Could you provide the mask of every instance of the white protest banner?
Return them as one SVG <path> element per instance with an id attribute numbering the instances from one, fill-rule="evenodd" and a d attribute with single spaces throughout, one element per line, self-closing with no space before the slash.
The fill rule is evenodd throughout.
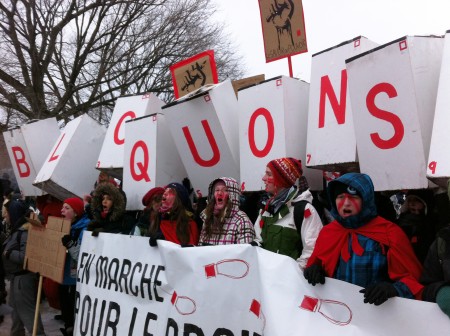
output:
<path id="1" fill-rule="evenodd" d="M 127 195 L 127 210 L 140 210 L 143 208 L 142 201 L 142 197 L 152 188 L 159 186 L 163 187 L 172 182 L 181 182 L 187 175 L 163 114 L 155 114 L 130 120 L 125 123 L 125 129 L 127 136 L 125 143 L 125 150 L 123 176 L 123 189 Z"/>
<path id="2" fill-rule="evenodd" d="M 378 306 L 363 303 L 363 295 L 359 293 L 360 287 L 336 280 L 327 278 L 325 285 L 310 286 L 306 281 L 295 260 L 247 244 L 183 248 L 170 242 L 159 241 L 157 247 L 148 246 L 148 238 L 104 233 L 98 236 L 84 235 L 80 253 L 77 288 L 75 335 L 153 335 L 190 336 L 225 335 L 229 336 L 364 335 L 390 336 L 407 335 L 447 335 L 450 328 L 450 321 L 436 304 L 400 298 L 392 298 Z"/>
<path id="3" fill-rule="evenodd" d="M 445 33 L 445 40 L 437 94 L 435 114 L 432 133 L 430 148 L 427 167 L 427 177 L 435 183 L 447 189 L 447 182 L 450 177 L 450 157 L 449 153 L 450 135 L 449 129 L 450 125 L 450 65 L 450 29 Z"/>
<path id="4" fill-rule="evenodd" d="M 103 143 L 96 167 L 101 170 L 117 178 L 122 179 L 124 159 L 125 127 L 125 122 L 128 120 L 156 113 L 160 113 L 160 109 L 163 103 L 158 97 L 151 93 L 147 93 L 142 95 L 125 96 L 119 97 L 116 101 L 114 109 Z"/>
<path id="5" fill-rule="evenodd" d="M 351 170 L 358 167 L 356 140 L 345 63 L 346 59 L 371 49 L 379 45 L 364 37 L 360 36 L 312 55 L 311 76 L 308 113 L 307 152 L 306 166 L 332 171 Z"/>
<path id="6" fill-rule="evenodd" d="M 43 194 L 42 190 L 33 186 L 37 173 L 41 167 L 60 133 L 56 118 L 47 119 L 31 122 L 3 133 L 8 153 L 12 164 L 13 170 L 21 192 L 25 196 L 38 196 Z"/>
<path id="7" fill-rule="evenodd" d="M 444 39 L 436 36 L 407 36 L 391 42 L 349 59 L 346 62 L 357 143 L 360 171 L 371 176 L 377 191 L 387 190 L 428 188 L 429 183 L 426 174 L 426 166 L 429 150 Z"/>
<path id="8" fill-rule="evenodd" d="M 95 167 L 102 143 L 105 135 L 106 129 L 94 120 L 88 114 L 84 114 L 66 124 L 64 129 L 55 143 L 44 163 L 40 169 L 33 184 L 55 197 L 61 200 L 70 197 L 77 196 L 81 198 L 92 191 L 95 182 L 98 176 L 98 172 Z"/>
<path id="9" fill-rule="evenodd" d="M 206 196 L 209 183 L 220 176 L 230 176 L 239 181 L 239 145 L 238 122 L 238 108 L 236 96 L 230 81 L 228 80 L 208 88 L 204 87 L 191 95 L 187 95 L 174 102 L 162 107 L 162 112 L 165 116 L 178 151 L 194 189 L 199 193 Z"/>
<path id="10" fill-rule="evenodd" d="M 283 157 L 293 157 L 302 160 L 304 175 L 307 179 L 312 190 L 322 190 L 322 171 L 306 168 L 306 148 L 309 84 L 299 80 L 284 76 L 280 76 L 250 87 L 239 90 L 239 122 L 240 156 L 244 158 L 240 162 L 242 189 L 246 191 L 258 191 L 264 188 L 262 180 L 267 163 L 272 160 Z"/>

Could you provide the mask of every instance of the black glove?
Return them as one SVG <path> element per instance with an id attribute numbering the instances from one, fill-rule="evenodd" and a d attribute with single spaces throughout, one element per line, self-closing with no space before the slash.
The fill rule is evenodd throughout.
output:
<path id="1" fill-rule="evenodd" d="M 321 266 L 317 264 L 314 264 L 304 270 L 304 276 L 307 281 L 314 286 L 319 283 L 324 285 L 325 281 L 325 272 Z"/>
<path id="2" fill-rule="evenodd" d="M 165 240 L 165 239 L 164 235 L 160 232 L 157 232 L 157 233 L 151 236 L 150 237 L 149 242 L 150 246 L 155 247 L 157 246 L 157 240 Z"/>
<path id="3" fill-rule="evenodd" d="M 3 290 L 0 290 L 0 304 L 2 303 L 6 303 L 7 292 L 4 288 Z"/>
<path id="4" fill-rule="evenodd" d="M 61 239 L 61 241 L 64 247 L 66 247 L 68 249 L 74 245 L 75 243 L 70 235 L 64 235 Z"/>
<path id="5" fill-rule="evenodd" d="M 260 245 L 255 241 L 253 241 L 249 243 L 250 245 L 258 247 Z"/>
<path id="6" fill-rule="evenodd" d="M 390 298 L 398 295 L 397 291 L 393 284 L 388 282 L 380 282 L 368 286 L 360 291 L 360 293 L 364 293 L 364 303 L 376 304 L 376 306 L 380 305 L 386 301 Z"/>
<path id="7" fill-rule="evenodd" d="M 182 248 L 193 247 L 196 245 L 189 244 L 182 244 L 180 245 Z"/>

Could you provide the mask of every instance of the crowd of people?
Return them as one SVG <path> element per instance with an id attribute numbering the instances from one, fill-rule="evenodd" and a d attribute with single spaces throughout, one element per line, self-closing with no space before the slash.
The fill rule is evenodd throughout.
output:
<path id="1" fill-rule="evenodd" d="M 234 177 L 219 177 L 209 183 L 208 194 L 203 200 L 195 196 L 188 180 L 151 188 L 142 199 L 143 210 L 138 212 L 126 212 L 126 196 L 115 179 L 101 172 L 92 192 L 83 198 L 71 197 L 61 201 L 47 195 L 32 200 L 26 199 L 8 189 L 3 191 L 4 199 L 2 210 L 3 226 L 1 232 L 0 303 L 8 303 L 13 308 L 11 336 L 25 335 L 25 329 L 31 333 L 33 329 L 38 275 L 23 268 L 31 212 L 36 212 L 44 226 L 49 216 L 63 217 L 71 222 L 70 233 L 62 237 L 61 242 L 67 251 L 63 283 L 58 284 L 46 279 L 44 291 L 50 305 L 60 310 L 64 326 L 61 330 L 62 335 L 73 335 L 77 262 L 83 236 L 88 232 L 94 236 L 104 233 L 126 234 L 148 237 L 150 246 L 157 249 L 158 241 L 165 240 L 187 247 L 233 244 L 247 244 L 293 258 L 297 263 L 307 282 L 314 286 L 325 284 L 327 276 L 361 286 L 362 301 L 379 306 L 393 296 L 435 302 L 450 319 L 450 234 L 449 205 L 450 187 L 447 193 L 435 193 L 431 190 L 398 191 L 390 195 L 375 192 L 371 177 L 360 173 L 347 173 L 327 183 L 324 194 L 311 192 L 303 172 L 301 160 L 286 157 L 268 161 L 262 180 L 265 187 L 265 192 L 243 193 Z M 45 335 L 42 320 L 37 318 L 37 335 Z M 6 292 L 5 279 L 9 281 L 10 289 Z"/>

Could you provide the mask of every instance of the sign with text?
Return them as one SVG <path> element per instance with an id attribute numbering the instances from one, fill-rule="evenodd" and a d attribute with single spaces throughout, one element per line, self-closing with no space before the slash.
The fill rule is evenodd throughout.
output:
<path id="1" fill-rule="evenodd" d="M 359 169 L 357 154 L 356 138 L 354 128 L 353 117 L 348 86 L 347 74 L 345 64 L 346 59 L 376 47 L 377 44 L 361 36 L 320 52 L 312 55 L 311 76 L 308 115 L 307 150 L 308 166 L 331 171 L 344 171 Z"/>
<path id="2" fill-rule="evenodd" d="M 435 36 L 407 36 L 384 45 L 358 56 L 346 60 L 350 94 L 357 142 L 360 171 L 371 176 L 376 190 L 390 190 L 427 188 L 429 184 L 426 176 L 428 155 L 434 114 L 444 38 Z"/>
<path id="3" fill-rule="evenodd" d="M 228 80 L 203 91 L 187 99 L 183 99 L 167 105 L 162 108 L 175 143 L 189 178 L 195 190 L 206 196 L 209 184 L 213 180 L 221 176 L 230 176 L 239 181 L 239 144 L 238 121 L 238 109 L 237 100 L 231 82 Z"/>
<path id="4" fill-rule="evenodd" d="M 286 57 L 306 52 L 308 51 L 307 46 L 302 0 L 259 0 L 259 4 L 264 44 L 266 63 L 271 62 Z"/>
<path id="5" fill-rule="evenodd" d="M 117 99 L 101 150 L 96 167 L 101 170 L 107 172 L 111 175 L 122 180 L 124 157 L 125 129 L 125 122 L 129 120 L 151 114 L 160 113 L 163 103 L 158 97 L 151 93 L 140 95 L 124 96 Z"/>
<path id="6" fill-rule="evenodd" d="M 56 118 L 50 118 L 29 123 L 3 133 L 8 153 L 12 164 L 13 170 L 21 192 L 25 196 L 38 196 L 43 194 L 42 190 L 33 186 L 33 183 L 39 170 L 48 154 L 58 137 L 60 133 Z"/>
<path id="7" fill-rule="evenodd" d="M 307 159 L 306 154 L 307 114 L 309 87 L 308 83 L 288 77 L 283 76 L 268 80 L 260 84 L 243 89 L 239 91 L 239 123 L 240 155 L 242 159 L 240 165 L 242 186 L 245 191 L 258 191 L 264 188 L 262 180 L 267 163 L 272 160 L 283 157 L 293 157 L 302 160 L 304 174 L 308 181 L 312 190 L 322 190 L 322 171 L 306 168 Z"/>
<path id="8" fill-rule="evenodd" d="M 127 140 L 125 143 L 125 149 L 123 177 L 123 189 L 127 195 L 127 210 L 140 210 L 144 207 L 141 202 L 143 196 L 152 188 L 159 186 L 163 187 L 172 182 L 181 182 L 187 175 L 163 114 L 157 114 L 134 119 L 126 122 L 125 127 L 127 135 Z"/>
<path id="9" fill-rule="evenodd" d="M 351 334 L 396 336 L 401 335 L 443 335 L 443 331 L 450 329 L 450 321 L 435 303 L 399 298 L 391 298 L 380 306 L 365 304 L 359 286 L 328 278 L 324 285 L 312 286 L 308 284 L 294 259 L 245 244 L 183 248 L 178 245 L 165 241 L 158 242 L 158 247 L 149 247 L 148 238 L 105 233 L 98 236 L 84 235 L 78 262 L 75 335 L 188 335 L 197 336 L 216 335 L 239 336 L 322 335 L 346 336 Z M 422 322 L 425 315 L 428 323 Z"/>
<path id="10" fill-rule="evenodd" d="M 194 91 L 207 84 L 218 84 L 218 77 L 214 55 L 214 50 L 208 50 L 189 58 L 175 64 L 170 67 L 174 89 L 175 98 L 180 98 Z"/>
<path id="11" fill-rule="evenodd" d="M 450 29 L 445 33 L 445 41 L 438 88 L 434 121 L 433 126 L 430 148 L 427 166 L 427 177 L 435 183 L 447 189 L 447 182 L 450 177 L 450 158 L 449 154 L 450 136 L 450 94 Z"/>
<path id="12" fill-rule="evenodd" d="M 69 197 L 77 196 L 81 198 L 92 191 L 94 184 L 98 176 L 98 172 L 95 168 L 98 157 L 106 131 L 104 127 L 91 118 L 88 114 L 84 114 L 66 124 L 64 129 L 57 140 L 39 171 L 33 184 L 58 199 L 63 200 Z"/>

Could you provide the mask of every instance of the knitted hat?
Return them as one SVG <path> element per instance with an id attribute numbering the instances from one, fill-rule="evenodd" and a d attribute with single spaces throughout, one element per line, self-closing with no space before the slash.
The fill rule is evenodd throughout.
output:
<path id="1" fill-rule="evenodd" d="M 172 182 L 166 186 L 166 188 L 170 188 L 175 190 L 183 205 L 187 210 L 192 210 L 192 208 L 187 189 L 181 184 L 180 183 Z"/>
<path id="2" fill-rule="evenodd" d="M 296 182 L 296 180 L 303 174 L 301 161 L 293 158 L 285 158 L 275 159 L 269 162 L 266 166 L 271 170 L 274 180 L 274 185 L 280 187 L 287 188 L 293 186 Z"/>
<path id="3" fill-rule="evenodd" d="M 155 187 L 151 189 L 143 196 L 142 200 L 142 204 L 147 207 L 148 206 L 149 206 L 154 196 L 161 195 L 164 193 L 164 188 L 160 187 Z"/>
<path id="4" fill-rule="evenodd" d="M 76 197 L 72 197 L 64 200 L 64 203 L 68 204 L 74 211 L 77 216 L 80 217 L 83 215 L 84 211 L 84 204 L 82 200 L 80 198 Z"/>

